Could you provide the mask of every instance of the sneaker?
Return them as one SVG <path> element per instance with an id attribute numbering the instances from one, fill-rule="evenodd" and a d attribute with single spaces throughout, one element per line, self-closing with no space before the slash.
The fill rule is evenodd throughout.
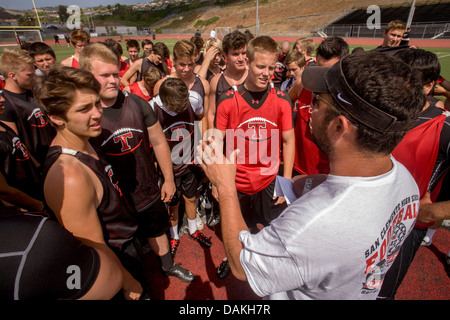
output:
<path id="1" fill-rule="evenodd" d="M 223 260 L 217 269 L 216 273 L 218 278 L 221 279 L 225 279 L 223 278 L 227 277 L 230 272 L 230 267 L 227 258 L 224 258 Z"/>
<path id="2" fill-rule="evenodd" d="M 177 249 L 179 245 L 180 241 L 179 239 L 170 239 L 169 242 L 170 248 L 170 252 L 173 258 L 175 256 Z"/>
<path id="3" fill-rule="evenodd" d="M 430 246 L 432 244 L 432 240 L 427 236 L 425 236 L 422 241 L 421 244 L 423 246 Z"/>
<path id="4" fill-rule="evenodd" d="M 171 269 L 170 269 L 166 271 L 162 270 L 166 277 L 173 276 L 179 279 L 184 282 L 188 283 L 193 281 L 195 277 L 195 275 L 190 271 L 182 267 L 175 263 L 174 263 Z"/>
<path id="5" fill-rule="evenodd" d="M 190 238 L 200 243 L 203 247 L 208 248 L 212 246 L 212 242 L 211 242 L 210 238 L 208 238 L 199 230 L 198 230 L 193 234 L 192 235 L 188 233 L 189 237 Z"/>

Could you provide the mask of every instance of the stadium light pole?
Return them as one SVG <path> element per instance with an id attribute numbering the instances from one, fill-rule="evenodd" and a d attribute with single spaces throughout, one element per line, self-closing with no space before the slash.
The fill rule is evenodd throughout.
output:
<path id="1" fill-rule="evenodd" d="M 256 0 L 256 22 L 255 33 L 257 37 L 259 34 L 259 16 L 258 12 L 259 6 L 259 2 L 260 1 Z"/>
<path id="2" fill-rule="evenodd" d="M 415 4 L 416 0 L 413 0 L 412 3 L 408 18 L 406 25 L 407 29 L 408 28 L 411 26 L 415 10 Z"/>

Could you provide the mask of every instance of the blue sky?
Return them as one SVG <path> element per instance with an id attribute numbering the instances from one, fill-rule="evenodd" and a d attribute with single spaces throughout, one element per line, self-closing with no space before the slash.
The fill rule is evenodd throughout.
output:
<path id="1" fill-rule="evenodd" d="M 100 5 L 107 6 L 108 4 L 113 5 L 117 3 L 124 5 L 134 5 L 132 4 L 151 2 L 150 0 L 55 0 L 34 0 L 37 8 L 50 6 L 52 7 L 60 5 L 64 5 L 66 6 L 73 5 L 77 5 L 83 8 L 86 7 L 91 7 Z M 25 10 L 33 8 L 33 4 L 32 0 L 0 0 L 0 7 L 7 9 Z"/>

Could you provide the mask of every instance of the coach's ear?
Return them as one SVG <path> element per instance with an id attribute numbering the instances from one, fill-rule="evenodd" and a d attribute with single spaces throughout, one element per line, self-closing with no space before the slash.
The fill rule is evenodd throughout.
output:
<path id="1" fill-rule="evenodd" d="M 329 125 L 330 133 L 330 138 L 332 141 L 336 141 L 344 137 L 346 136 L 344 135 L 349 133 L 349 132 L 353 127 L 349 121 L 345 116 L 341 115 L 339 115 L 330 121 L 330 127 Z"/>

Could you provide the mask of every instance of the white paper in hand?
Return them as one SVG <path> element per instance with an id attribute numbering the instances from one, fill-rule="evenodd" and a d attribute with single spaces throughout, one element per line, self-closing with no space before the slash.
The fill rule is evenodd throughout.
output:
<path id="1" fill-rule="evenodd" d="M 286 201 L 286 202 L 288 206 L 296 200 L 297 198 L 293 190 L 292 184 L 292 180 L 290 179 L 285 178 L 281 176 L 277 175 L 276 178 L 274 192 L 274 196 L 277 197 L 285 197 Z"/>

